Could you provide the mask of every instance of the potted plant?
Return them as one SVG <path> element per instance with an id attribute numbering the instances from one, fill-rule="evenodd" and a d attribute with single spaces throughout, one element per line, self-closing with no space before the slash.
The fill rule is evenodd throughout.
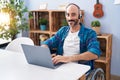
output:
<path id="1" fill-rule="evenodd" d="M 64 20 L 63 18 L 62 22 L 62 26 L 68 26 L 68 24 L 65 18 Z"/>
<path id="2" fill-rule="evenodd" d="M 41 18 L 40 20 L 39 18 L 40 29 L 42 30 L 46 30 L 48 28 L 46 27 L 48 22 L 47 19 L 43 18 Z"/>
<path id="3" fill-rule="evenodd" d="M 29 15 L 29 19 L 33 19 L 34 17 L 33 18 L 33 14 L 30 10 Z"/>
<path id="4" fill-rule="evenodd" d="M 6 1 L 2 0 L 5 2 L 0 2 L 0 6 L 1 4 L 0 9 L 0 13 L 8 13 L 10 17 L 9 16 L 10 20 L 9 18 L 10 21 L 8 22 L 10 22 L 7 26 L 9 27 L 6 29 L 5 28 L 6 25 L 0 25 L 0 31 L 1 29 L 0 38 L 8 39 L 11 38 L 14 39 L 15 36 L 20 32 L 24 30 L 27 30 L 28 28 L 28 22 L 24 15 L 27 11 L 28 13 L 27 7 L 24 6 L 24 1 L 20 0 L 16 2 L 16 0 L 7 0 L 9 1 L 4 0 Z"/>
<path id="5" fill-rule="evenodd" d="M 101 25 L 99 21 L 97 20 L 95 20 L 91 22 L 91 26 L 93 30 L 98 34 L 96 35 L 100 34 L 100 27 Z"/>
<path id="6" fill-rule="evenodd" d="M 34 26 L 33 28 L 34 24 L 34 19 L 33 12 L 31 10 L 29 13 L 29 27 L 30 29 L 34 29 Z"/>

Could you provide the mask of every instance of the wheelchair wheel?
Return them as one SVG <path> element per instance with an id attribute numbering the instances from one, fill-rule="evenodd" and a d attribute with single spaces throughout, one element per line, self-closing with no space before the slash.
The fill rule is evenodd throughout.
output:
<path id="1" fill-rule="evenodd" d="M 95 69 L 91 72 L 90 73 L 87 77 L 87 79 L 85 80 L 105 80 L 104 71 L 100 68 L 96 68 L 98 69 Z"/>

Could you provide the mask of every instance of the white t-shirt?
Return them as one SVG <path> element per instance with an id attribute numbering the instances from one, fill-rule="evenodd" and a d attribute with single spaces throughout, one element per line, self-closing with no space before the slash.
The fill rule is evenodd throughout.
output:
<path id="1" fill-rule="evenodd" d="M 80 52 L 80 47 L 79 49 L 80 45 L 80 38 L 78 36 L 79 31 L 72 33 L 71 32 L 70 30 L 66 38 L 65 39 L 63 47 L 64 54 L 62 55 L 67 56 L 74 55 L 75 54 L 79 54 Z"/>

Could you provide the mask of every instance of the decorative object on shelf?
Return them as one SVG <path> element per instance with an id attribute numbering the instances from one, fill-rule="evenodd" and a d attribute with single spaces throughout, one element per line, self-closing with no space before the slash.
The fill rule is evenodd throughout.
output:
<path id="1" fill-rule="evenodd" d="M 40 29 L 44 31 L 45 30 L 47 29 L 47 23 L 48 23 L 47 19 L 43 18 L 41 18 L 40 20 L 39 18 Z"/>
<path id="2" fill-rule="evenodd" d="M 120 6 L 120 0 L 114 0 L 114 4 L 119 4 Z"/>
<path id="3" fill-rule="evenodd" d="M 23 30 L 27 30 L 28 28 L 28 23 L 25 17 L 24 18 L 24 14 L 29 10 L 26 9 L 28 8 L 24 6 L 24 1 L 20 0 L 1 0 L 0 3 L 0 16 L 4 16 L 4 19 L 3 17 L 1 21 L 0 19 L 0 38 L 8 39 L 11 38 L 13 39 L 15 36 L 15 35 L 19 33 L 19 31 Z"/>
<path id="4" fill-rule="evenodd" d="M 101 25 L 99 21 L 97 20 L 93 21 L 92 20 L 91 25 L 92 29 L 97 33 L 98 36 L 100 33 L 100 27 Z"/>
<path id="5" fill-rule="evenodd" d="M 63 18 L 62 22 L 62 26 L 68 26 L 68 23 L 65 18 L 64 20 Z"/>
<path id="6" fill-rule="evenodd" d="M 44 44 L 42 43 L 49 38 L 47 35 L 43 34 L 41 34 L 39 38 L 40 38 L 40 44 Z"/>
<path id="7" fill-rule="evenodd" d="M 45 3 L 40 3 L 40 5 L 39 9 L 43 9 L 41 10 L 46 9 L 47 9 L 47 5 L 49 4 Z"/>
<path id="8" fill-rule="evenodd" d="M 100 1 L 98 0 L 97 1 L 97 2 L 94 6 L 94 10 L 93 15 L 94 17 L 99 18 L 103 17 L 104 13 L 102 9 L 102 4 L 98 2 Z"/>
<path id="9" fill-rule="evenodd" d="M 58 10 L 65 10 L 65 9 L 68 4 L 66 3 L 64 4 L 62 4 L 58 6 Z"/>
<path id="10" fill-rule="evenodd" d="M 29 19 L 33 19 L 34 18 L 32 12 L 29 12 Z"/>

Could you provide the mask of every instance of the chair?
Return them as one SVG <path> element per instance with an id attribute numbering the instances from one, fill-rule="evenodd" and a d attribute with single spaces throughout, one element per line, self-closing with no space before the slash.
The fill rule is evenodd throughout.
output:
<path id="1" fill-rule="evenodd" d="M 33 41 L 32 40 L 32 39 L 25 37 L 21 37 L 17 38 L 10 42 L 5 49 L 6 50 L 8 50 L 18 52 L 23 53 L 23 51 L 21 45 L 22 44 L 34 45 Z"/>

